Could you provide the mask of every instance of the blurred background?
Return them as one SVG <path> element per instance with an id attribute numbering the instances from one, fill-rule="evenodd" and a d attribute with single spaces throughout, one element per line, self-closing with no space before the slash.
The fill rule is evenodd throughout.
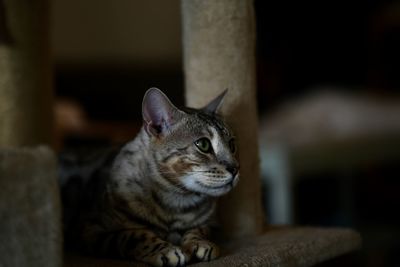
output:
<path id="1" fill-rule="evenodd" d="M 354 266 L 400 266 L 400 259 L 396 256 L 400 248 L 400 96 L 399 92 L 400 2 L 379 0 L 361 1 L 267 1 L 255 0 L 257 26 L 257 58 L 258 104 L 260 120 L 260 153 L 266 218 L 270 223 L 352 227 L 360 231 L 363 238 L 363 250 L 339 263 Z M 164 90 L 177 105 L 183 105 L 183 87 L 180 1 L 87 0 L 83 1 L 52 0 L 52 42 L 55 70 L 57 149 L 62 149 L 89 144 L 94 146 L 125 142 L 134 137 L 141 125 L 141 100 L 146 89 L 155 86 Z"/>

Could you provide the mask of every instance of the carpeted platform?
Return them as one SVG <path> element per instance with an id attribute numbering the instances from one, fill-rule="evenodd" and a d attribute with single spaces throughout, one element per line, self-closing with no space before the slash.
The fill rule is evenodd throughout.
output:
<path id="1" fill-rule="evenodd" d="M 261 236 L 254 238 L 245 240 L 227 245 L 224 249 L 223 255 L 219 258 L 211 262 L 194 264 L 190 266 L 203 267 L 204 266 L 217 267 L 222 267 L 226 266 L 233 267 L 239 266 L 243 267 L 258 266 L 304 267 L 313 265 L 353 251 L 361 246 L 361 239 L 358 233 L 350 229 L 330 228 L 298 227 L 273 227 Z M 64 267 L 104 267 L 108 266 L 119 267 L 126 267 L 130 266 L 145 267 L 145 264 L 129 261 L 90 258 L 73 255 L 66 255 Z"/>
<path id="2" fill-rule="evenodd" d="M 27 266 L 56 267 L 62 265 L 62 239 L 61 216 L 61 207 L 57 180 L 56 161 L 54 154 L 49 148 L 42 146 L 34 148 L 0 148 L 0 155 L 0 267 L 20 267 Z"/>
<path id="3" fill-rule="evenodd" d="M 61 249 L 62 239 L 61 230 L 59 194 L 56 182 L 56 163 L 53 152 L 45 147 L 38 148 L 10 149 L 0 149 L 0 156 L 0 218 L 0 266 L 61 266 Z M 349 229 L 306 227 L 287 227 L 280 226 L 268 228 L 263 235 L 230 243 L 224 246 L 222 256 L 216 260 L 211 262 L 193 264 L 192 266 L 230 267 L 241 266 L 281 266 L 285 267 L 312 266 L 316 264 L 353 251 L 361 246 L 361 238 L 357 232 Z M 63 265 L 67 267 L 122 267 L 134 266 L 143 267 L 147 265 L 130 261 L 93 258 L 67 254 L 64 258 Z"/>

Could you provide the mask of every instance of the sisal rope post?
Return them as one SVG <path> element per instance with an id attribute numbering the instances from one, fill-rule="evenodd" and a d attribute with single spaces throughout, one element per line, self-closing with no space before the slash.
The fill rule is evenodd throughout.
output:
<path id="1" fill-rule="evenodd" d="M 227 237 L 234 238 L 256 235 L 262 231 L 263 221 L 263 214 L 261 204 L 261 184 L 259 176 L 258 137 L 258 123 L 256 103 L 255 60 L 255 18 L 252 0 L 182 0 L 183 36 L 186 104 L 191 107 L 202 107 L 225 89 L 229 89 L 222 106 L 222 113 L 236 134 L 240 167 L 240 181 L 236 188 L 221 200 L 219 204 L 219 219 Z"/>

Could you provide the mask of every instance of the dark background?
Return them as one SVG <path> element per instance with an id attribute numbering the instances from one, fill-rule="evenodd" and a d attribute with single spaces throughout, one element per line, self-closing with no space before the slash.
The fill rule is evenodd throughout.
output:
<path id="1" fill-rule="evenodd" d="M 179 1 L 120 1 L 84 1 L 72 4 L 64 0 L 56 0 L 53 6 L 53 45 L 55 64 L 56 109 L 58 113 L 57 119 L 58 149 L 85 144 L 105 144 L 125 141 L 133 137 L 141 124 L 141 99 L 146 89 L 153 85 L 163 89 L 176 104 L 183 105 L 183 81 L 180 30 Z M 400 2 L 371 0 L 365 1 L 268 1 L 256 0 L 255 5 L 257 25 L 257 85 L 259 114 L 263 122 L 272 114 L 278 112 L 283 104 L 313 94 L 326 87 L 333 88 L 333 92 L 367 96 L 371 99 L 399 99 Z M 386 160 L 371 160 L 353 168 L 321 170 L 297 175 L 293 186 L 295 209 L 294 224 L 351 227 L 361 232 L 363 239 L 363 249 L 335 264 L 339 265 L 366 266 L 400 266 L 400 260 L 397 254 L 400 249 L 400 217 L 399 212 L 400 196 L 399 157 L 392 157 Z M 392 149 L 399 150 L 398 142 L 393 142 Z M 271 189 L 266 186 L 265 195 Z"/>

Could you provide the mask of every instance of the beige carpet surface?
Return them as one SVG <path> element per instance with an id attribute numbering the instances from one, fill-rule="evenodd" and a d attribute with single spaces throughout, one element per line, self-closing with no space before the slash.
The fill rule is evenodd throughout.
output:
<path id="1" fill-rule="evenodd" d="M 61 206 L 56 177 L 56 160 L 52 151 L 48 147 L 41 146 L 33 148 L 0 148 L 0 267 L 22 267 L 26 266 L 55 267 L 61 266 L 62 260 Z"/>
<path id="2" fill-rule="evenodd" d="M 217 267 L 221 267 L 225 266 L 234 267 L 239 266 L 243 267 L 258 266 L 281 266 L 285 267 L 304 266 L 312 266 L 316 264 L 350 252 L 358 249 L 361 245 L 361 238 L 359 234 L 350 229 L 332 228 L 300 227 L 276 227 L 255 238 L 244 240 L 225 246 L 223 254 L 220 258 L 211 262 L 194 264 L 190 266 L 203 267 L 204 266 Z M 138 262 L 104 259 L 99 259 L 84 257 L 73 255 L 66 255 L 64 267 L 101 267 L 105 266 L 122 267 L 134 266 L 143 267 L 148 266 Z"/>

